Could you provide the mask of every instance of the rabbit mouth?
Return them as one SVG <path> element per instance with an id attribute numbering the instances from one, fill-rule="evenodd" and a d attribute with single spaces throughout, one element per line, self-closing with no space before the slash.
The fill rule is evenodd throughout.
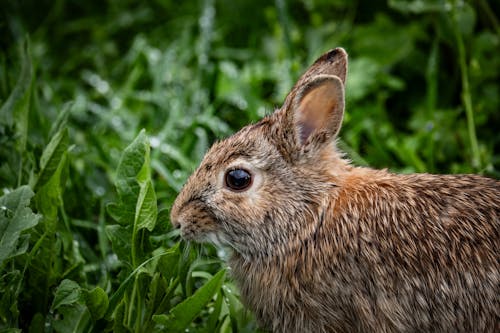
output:
<path id="1" fill-rule="evenodd" d="M 189 228 L 181 228 L 181 235 L 183 239 L 187 241 L 191 241 L 199 243 L 211 243 L 219 249 L 223 249 L 228 250 L 228 248 L 235 250 L 237 252 L 241 252 L 242 249 L 238 248 L 235 244 L 231 242 L 222 234 L 217 232 L 211 231 L 206 232 L 200 231 L 196 231 Z"/>
<path id="2" fill-rule="evenodd" d="M 188 241 L 193 241 L 199 243 L 211 243 L 221 248 L 226 242 L 216 232 L 210 231 L 205 231 L 189 227 L 191 226 L 181 226 L 181 234 L 182 238 Z"/>
<path id="3" fill-rule="evenodd" d="M 181 226 L 181 235 L 184 240 L 188 241 L 192 241 L 201 243 L 202 242 L 206 242 L 207 235 L 208 233 L 203 232 L 199 230 L 197 230 L 188 226 Z"/>

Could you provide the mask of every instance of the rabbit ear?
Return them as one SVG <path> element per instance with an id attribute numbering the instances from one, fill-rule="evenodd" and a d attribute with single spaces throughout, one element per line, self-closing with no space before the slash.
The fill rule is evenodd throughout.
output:
<path id="1" fill-rule="evenodd" d="M 334 138 L 338 133 L 341 126 L 344 110 L 344 90 L 342 81 L 339 77 L 331 75 L 318 75 L 303 86 L 298 88 L 294 99 L 291 104 L 289 109 L 285 111 L 288 122 L 288 126 L 293 126 L 292 130 L 299 145 L 303 146 L 312 141 L 325 141 L 330 138 Z"/>
<path id="2" fill-rule="evenodd" d="M 341 79 L 343 85 L 345 85 L 347 74 L 348 56 L 344 49 L 340 48 L 336 48 L 327 52 L 318 58 L 298 80 L 286 98 L 282 108 L 288 109 L 293 101 L 299 90 L 300 90 L 313 78 L 319 75 L 334 75 Z"/>
<path id="3" fill-rule="evenodd" d="M 292 90 L 292 92 L 302 86 L 307 82 L 313 77 L 324 74 L 327 75 L 333 75 L 339 77 L 345 87 L 347 73 L 348 57 L 346 51 L 342 48 L 335 48 L 325 53 L 317 59 L 299 79 Z"/>

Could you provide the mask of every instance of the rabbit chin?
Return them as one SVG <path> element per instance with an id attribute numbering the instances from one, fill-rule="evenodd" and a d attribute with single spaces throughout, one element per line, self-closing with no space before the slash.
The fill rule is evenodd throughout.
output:
<path id="1" fill-rule="evenodd" d="M 190 230 L 182 230 L 182 238 L 188 241 L 193 241 L 199 243 L 211 243 L 217 247 L 221 248 L 224 247 L 229 246 L 229 242 L 228 242 L 219 234 L 213 231 L 209 232 L 199 232 L 197 233 Z"/>
<path id="2" fill-rule="evenodd" d="M 205 233 L 193 234 L 187 236 L 183 234 L 182 237 L 187 240 L 196 242 L 201 243 L 210 243 L 214 245 L 219 251 L 220 249 L 219 257 L 226 257 L 231 254 L 235 252 L 240 253 L 244 258 L 246 252 L 244 248 L 235 244 L 227 239 L 223 234 L 215 232 L 203 232 Z"/>

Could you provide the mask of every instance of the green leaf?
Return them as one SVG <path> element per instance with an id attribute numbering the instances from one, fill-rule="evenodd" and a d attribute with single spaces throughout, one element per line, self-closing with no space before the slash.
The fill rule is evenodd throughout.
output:
<path id="1" fill-rule="evenodd" d="M 120 220 L 125 220 L 134 225 L 134 232 L 144 228 L 150 231 L 155 227 L 157 213 L 156 196 L 151 182 L 150 159 L 150 151 L 149 140 L 143 129 L 134 141 L 125 149 L 117 168 L 116 185 L 121 202 L 119 206 L 122 212 Z"/>
<path id="2" fill-rule="evenodd" d="M 57 162 L 57 166 L 49 178 L 44 185 L 38 188 L 35 199 L 37 209 L 43 214 L 43 223 L 46 229 L 54 233 L 58 220 L 58 208 L 63 205 L 63 197 L 64 187 L 67 177 L 67 169 L 68 163 L 67 152 L 64 151 Z"/>
<path id="3" fill-rule="evenodd" d="M 113 313 L 118 310 L 119 305 L 125 293 L 131 285 L 133 283 L 134 279 L 139 272 L 143 271 L 143 268 L 152 262 L 165 257 L 177 256 L 179 251 L 178 244 L 164 252 L 156 254 L 152 257 L 142 263 L 132 272 L 128 275 L 126 279 L 122 281 L 119 287 L 109 299 L 109 305 L 105 317 L 110 318 Z"/>
<path id="4" fill-rule="evenodd" d="M 65 305 L 77 303 L 83 299 L 82 289 L 77 283 L 68 279 L 64 279 L 60 284 L 57 289 L 55 293 L 54 299 L 51 308 L 53 310 L 57 310 L 60 306 Z"/>
<path id="5" fill-rule="evenodd" d="M 74 102 L 69 102 L 65 104 L 64 105 L 62 109 L 58 114 L 56 119 L 51 127 L 49 134 L 49 138 L 54 136 L 59 132 L 63 130 L 67 127 L 68 118 L 71 112 L 72 107 L 74 106 Z"/>
<path id="6" fill-rule="evenodd" d="M 24 253 L 27 248 L 26 239 L 21 237 L 21 246 L 19 243 L 20 237 L 22 232 L 31 228 L 38 224 L 41 216 L 33 213 L 29 206 L 30 201 L 34 194 L 32 190 L 27 186 L 23 186 L 15 190 L 0 197 L 0 268 L 4 261 L 14 255 L 18 255 Z"/>
<path id="7" fill-rule="evenodd" d="M 179 245 L 177 242 L 175 246 L 168 250 L 169 255 L 165 255 L 160 258 L 158 264 L 158 270 L 161 271 L 165 279 L 168 281 L 175 277 L 178 270 L 178 262 L 181 256 Z"/>
<path id="8" fill-rule="evenodd" d="M 92 290 L 86 293 L 85 299 L 87 307 L 89 310 L 93 320 L 95 321 L 99 319 L 103 318 L 108 308 L 109 302 L 106 292 L 100 287 L 97 287 Z"/>
<path id="9" fill-rule="evenodd" d="M 37 312 L 33 317 L 30 323 L 29 328 L 29 333 L 34 333 L 43 332 L 45 327 L 45 318 L 41 313 Z"/>
<path id="10" fill-rule="evenodd" d="M 215 332 L 219 319 L 221 312 L 223 300 L 222 292 L 218 292 L 216 300 L 213 309 L 213 311 L 208 318 L 207 325 L 205 332 L 208 333 Z"/>
<path id="11" fill-rule="evenodd" d="M 120 303 L 116 309 L 113 323 L 112 332 L 117 333 L 128 333 L 132 331 L 126 327 L 125 324 L 125 320 L 126 302 L 124 301 Z"/>
<path id="12" fill-rule="evenodd" d="M 65 278 L 60 284 L 56 290 L 52 305 L 50 309 L 58 314 L 54 316 L 54 319 L 52 325 L 55 331 L 63 333 L 69 332 L 73 333 L 80 332 L 84 332 L 90 317 L 88 308 L 84 304 L 85 298 L 85 292 L 76 282 Z"/>
<path id="13" fill-rule="evenodd" d="M 112 247 L 113 251 L 118 257 L 121 260 L 128 263 L 131 263 L 130 252 L 131 254 L 131 245 L 132 231 L 130 226 L 125 227 L 118 225 L 111 225 L 105 227 L 105 231 L 108 238 L 111 242 Z"/>
<path id="14" fill-rule="evenodd" d="M 143 253 L 148 241 L 144 236 L 144 229 L 151 231 L 155 228 L 158 213 L 156 195 L 151 181 L 150 158 L 150 145 L 149 140 L 143 129 L 134 141 L 124 150 L 118 166 L 115 184 L 119 197 L 119 202 L 108 205 L 108 212 L 118 223 L 125 227 L 114 227 L 106 231 L 113 245 L 113 248 L 122 260 L 125 260 L 135 268 L 139 263 L 140 258 Z"/>
<path id="15" fill-rule="evenodd" d="M 141 188 L 137 203 L 135 220 L 136 224 L 136 230 L 139 230 L 145 228 L 150 231 L 154 229 L 156 221 L 157 213 L 157 201 L 156 196 L 151 180 L 147 180 Z M 149 167 L 148 169 L 148 175 L 149 173 Z"/>
<path id="16" fill-rule="evenodd" d="M 221 270 L 215 275 L 192 295 L 171 309 L 169 315 L 157 315 L 152 317 L 154 321 L 160 324 L 166 325 L 169 332 L 181 332 L 191 323 L 206 305 L 220 289 L 224 280 L 225 274 L 225 270 Z"/>
<path id="17" fill-rule="evenodd" d="M 55 331 L 59 333 L 81 333 L 86 332 L 85 328 L 89 318 L 89 314 L 86 307 L 84 305 L 78 303 L 62 306 L 59 310 L 59 315 L 57 320 L 53 321 L 52 325 Z"/>
<path id="18" fill-rule="evenodd" d="M 49 143 L 44 150 L 40 159 L 40 170 L 37 177 L 32 179 L 30 184 L 35 190 L 44 185 L 49 181 L 52 176 L 57 170 L 63 158 L 63 156 L 67 151 L 69 143 L 68 132 L 67 128 L 61 128 L 52 138 Z"/>

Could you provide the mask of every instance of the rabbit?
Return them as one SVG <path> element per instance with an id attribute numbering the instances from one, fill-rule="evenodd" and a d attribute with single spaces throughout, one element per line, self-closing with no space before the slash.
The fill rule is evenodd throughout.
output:
<path id="1" fill-rule="evenodd" d="M 188 179 L 171 208 L 171 221 L 174 227 L 180 228 L 182 237 L 188 241 L 209 242 L 229 248 L 231 253 L 228 262 L 232 275 L 240 290 L 242 299 L 264 329 L 278 332 L 500 332 L 499 214 L 500 210 L 500 181 L 476 175 L 396 174 L 387 171 L 354 166 L 335 145 L 344 114 L 344 89 L 347 72 L 347 53 L 340 47 L 323 54 L 298 80 L 280 109 L 212 146 L 206 154 L 199 167 Z"/>

